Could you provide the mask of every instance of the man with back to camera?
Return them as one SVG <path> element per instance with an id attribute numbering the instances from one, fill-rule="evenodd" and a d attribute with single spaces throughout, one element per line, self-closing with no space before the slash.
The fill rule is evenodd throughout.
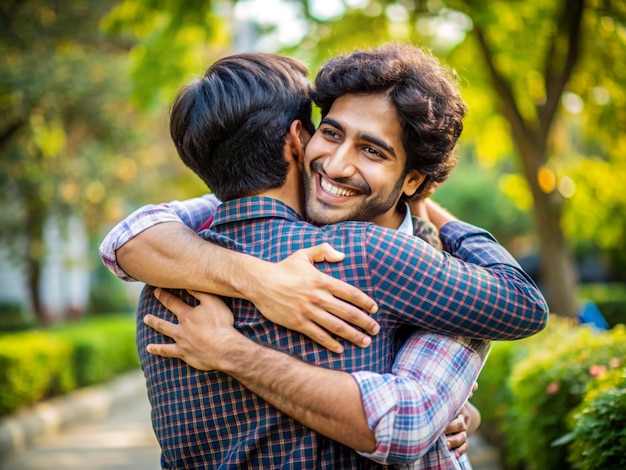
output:
<path id="1" fill-rule="evenodd" d="M 398 151 L 398 149 L 402 150 L 403 144 L 388 146 L 380 146 L 381 142 L 384 144 L 384 141 L 378 142 L 373 142 L 369 141 L 367 146 L 360 145 L 363 142 L 358 140 L 363 137 L 358 132 L 353 135 L 350 126 L 345 125 L 345 122 L 342 121 L 342 117 L 348 116 L 345 113 L 347 109 L 359 108 L 359 100 L 351 101 L 350 99 L 356 97 L 349 94 L 347 96 L 347 100 L 338 99 L 332 104 L 332 108 L 329 114 L 327 110 L 325 114 L 323 105 L 322 107 L 324 116 L 329 117 L 334 120 L 333 122 L 329 121 L 325 122 L 323 121 L 322 125 L 316 136 L 322 132 L 324 133 L 319 138 L 330 139 L 321 143 L 317 143 L 312 149 L 317 149 L 318 152 L 324 153 L 330 144 L 330 146 L 334 145 L 339 142 L 342 142 L 342 144 L 347 143 L 346 145 L 351 146 L 356 141 L 359 145 L 355 145 L 352 149 L 358 149 L 368 155 L 372 155 L 366 158 L 375 158 L 380 165 L 384 166 L 386 162 L 394 159 L 391 157 L 395 157 L 399 160 L 402 160 L 403 156 L 406 160 L 406 157 Z M 376 190 L 377 186 L 373 183 L 378 183 L 371 179 L 368 181 L 364 179 L 362 180 L 356 180 L 351 183 L 350 180 L 341 181 L 340 178 L 344 178 L 343 176 L 339 177 L 333 177 L 330 173 L 336 171 L 334 170 L 331 171 L 326 169 L 330 169 L 337 162 L 333 161 L 326 166 L 322 165 L 320 169 L 320 164 L 311 163 L 315 161 L 314 157 L 309 161 L 309 151 L 314 143 L 315 137 L 309 144 L 309 148 L 307 148 L 307 161 L 311 165 L 307 165 L 306 169 L 315 168 L 317 169 L 316 176 L 313 176 L 311 180 L 314 178 L 321 182 L 319 187 L 325 186 L 337 197 L 341 191 L 345 197 L 349 194 L 349 197 L 359 194 L 359 191 L 364 192 L 371 191 L 370 196 Z M 542 325 L 539 324 L 545 320 L 545 304 L 543 304 L 543 300 L 539 294 L 533 289 L 535 289 L 531 282 L 529 283 L 527 279 L 522 275 L 521 271 L 516 270 L 518 269 L 517 265 L 513 262 L 507 257 L 505 257 L 503 262 L 501 257 L 498 261 L 498 259 L 489 257 L 487 264 L 497 262 L 503 264 L 490 269 L 494 269 L 499 272 L 501 270 L 506 271 L 505 273 L 506 275 L 513 274 L 512 278 L 515 278 L 515 282 L 520 282 L 521 290 L 515 294 L 519 296 L 521 292 L 523 292 L 522 297 L 527 295 L 531 295 L 531 299 L 523 299 L 522 305 L 518 305 L 517 307 L 522 307 L 521 310 L 525 308 L 531 309 L 525 313 L 529 313 L 531 318 L 535 314 L 537 314 L 537 318 L 532 321 L 536 321 L 534 328 L 540 329 Z M 300 133 L 296 136 L 292 130 L 287 137 L 288 145 L 287 143 L 287 148 L 291 153 L 287 152 L 285 156 L 285 161 L 288 161 L 290 166 L 293 160 L 290 160 L 293 156 L 294 160 L 301 151 L 302 144 L 298 144 L 298 140 L 300 137 Z M 466 251 L 472 251 L 467 249 L 469 247 L 466 245 L 474 245 L 479 242 L 481 238 L 485 238 L 484 232 L 480 231 L 479 234 L 474 227 L 471 227 L 471 231 L 469 231 L 470 236 L 468 237 L 468 233 L 464 233 L 465 239 L 459 244 L 467 246 L 459 246 L 454 248 L 460 249 L 461 252 Z M 398 185 L 393 191 L 400 192 L 398 188 L 402 188 L 402 192 L 406 192 L 405 189 L 408 189 L 409 193 L 414 187 L 415 179 L 419 179 L 419 174 L 417 177 L 414 174 L 410 175 L 406 175 L 399 177 L 402 181 L 402 185 Z M 450 233 L 451 229 L 454 228 L 459 229 L 460 226 L 462 226 L 467 230 L 467 226 L 458 222 L 454 222 L 451 226 L 447 224 L 449 226 L 447 228 L 443 227 L 444 233 L 443 232 L 444 242 L 448 242 L 453 241 L 452 238 L 454 238 L 454 231 Z M 304 349 L 311 347 L 312 354 L 315 356 L 320 357 L 324 356 L 324 358 L 324 360 L 319 362 L 334 363 L 339 359 L 334 359 L 331 357 L 325 356 L 317 349 L 308 342 L 303 340 L 305 344 Z M 480 299 L 481 302 L 485 301 L 485 308 L 487 312 L 490 308 L 494 308 L 497 304 L 497 308 L 502 308 L 506 310 L 507 306 L 506 301 L 502 302 L 495 301 L 495 302 L 489 300 L 489 296 L 487 294 L 486 299 L 488 300 Z M 532 328 L 529 329 L 523 333 L 520 333 L 520 329 L 516 332 L 497 332 L 492 329 L 488 334 L 494 334 L 494 337 L 513 337 L 520 334 L 526 334 L 531 331 Z M 397 210 L 392 197 L 388 197 L 389 201 L 387 201 L 390 205 L 391 209 L 384 214 L 386 220 L 397 220 L 397 218 L 393 212 L 397 211 Z M 400 252 L 404 252 L 405 245 L 410 245 L 409 241 L 402 240 L 401 246 L 397 247 L 394 242 L 396 235 L 388 242 L 396 249 L 400 251 Z M 381 310 L 380 314 L 384 310 L 382 309 L 391 311 L 390 304 L 387 298 L 382 297 L 380 298 Z M 345 350 L 344 356 L 350 355 L 359 358 L 362 354 L 362 350 L 354 350 L 353 348 Z M 376 102 L 376 98 L 382 98 L 375 93 L 373 93 L 374 96 L 368 96 L 367 99 L 368 107 L 372 102 Z M 510 295 L 510 291 L 506 294 L 508 288 L 504 285 L 500 285 L 494 292 L 492 288 L 492 293 L 497 294 L 497 290 L 502 289 L 502 293 L 505 293 L 506 295 Z M 294 180 L 288 175 L 287 182 L 293 186 L 297 186 L 299 179 Z M 488 270 L 479 270 L 479 277 L 485 276 L 485 281 L 489 277 Z M 225 208 L 223 206 L 218 212 L 216 219 L 216 222 L 214 222 L 214 227 L 216 227 L 215 223 L 217 223 L 217 227 L 220 227 L 220 210 Z M 370 286 L 362 284 L 365 291 L 373 295 L 378 293 L 373 292 Z M 216 183 L 211 182 L 211 186 L 218 195 L 220 195 L 217 189 L 219 183 L 215 182 Z M 428 273 L 428 275 L 435 275 L 436 280 L 437 267 L 433 267 Z M 457 137 L 460 132 L 460 128 L 453 139 L 452 146 L 448 148 L 450 152 L 451 152 Z M 361 227 L 357 224 L 348 224 L 351 230 L 357 231 L 358 227 Z M 450 217 L 439 212 L 435 211 L 435 215 L 446 220 L 445 217 Z M 398 144 L 402 139 L 398 138 L 399 132 L 396 128 L 396 140 L 392 142 Z M 507 315 L 509 315 L 508 320 L 515 318 L 515 315 L 511 316 L 511 312 L 506 312 L 505 310 L 504 315 L 505 319 Z M 294 199 L 290 199 L 294 206 L 298 206 L 299 202 L 297 197 Z M 459 334 L 460 332 L 465 333 L 470 330 L 460 330 L 458 326 L 455 334 Z M 477 333 L 473 331 L 470 333 L 480 336 L 484 337 L 484 331 Z M 378 335 L 378 337 L 374 338 L 374 342 L 372 344 L 372 350 L 376 345 L 376 341 L 382 335 Z M 402 288 L 398 287 L 397 289 L 392 289 L 396 294 L 401 293 Z M 345 458 L 339 456 L 343 455 L 343 451 L 337 450 L 337 456 L 341 459 Z M 443 258 L 448 261 L 456 268 L 455 263 L 451 262 L 454 261 L 444 256 Z M 389 105 L 389 103 L 386 103 L 386 97 L 380 103 L 383 108 L 385 104 Z M 322 202 L 329 205 L 332 199 L 324 199 Z M 345 133 L 345 141 L 340 138 L 337 141 L 339 135 L 341 138 L 341 133 Z M 416 246 L 416 250 L 419 251 L 424 248 L 423 244 L 421 245 L 418 243 L 420 249 Z M 351 106 L 345 106 L 346 109 L 342 108 L 341 105 L 348 102 Z M 453 325 L 447 324 L 448 331 L 452 331 Z M 175 119 L 176 111 L 176 105 L 173 110 L 173 120 Z M 409 303 L 405 303 L 398 301 L 398 303 L 410 307 Z M 384 333 L 386 330 L 386 325 L 383 323 L 381 323 Z M 530 308 L 530 304 L 523 304 L 529 300 L 532 305 L 533 303 L 533 308 Z M 394 151 L 394 155 L 389 155 L 389 148 Z M 337 241 L 343 237 L 339 236 L 336 238 L 332 238 L 332 240 Z M 196 171 L 201 172 L 204 170 L 198 166 Z M 388 260 L 393 264 L 398 265 L 397 261 Z M 377 274 L 372 279 L 377 276 L 382 275 L 375 270 L 372 270 Z M 386 322 L 390 322 L 381 315 L 380 318 Z M 402 162 L 400 168 L 401 170 L 405 167 L 404 162 Z M 492 240 L 488 243 L 491 245 L 497 246 Z M 471 278 L 472 274 L 470 271 L 467 271 L 467 275 Z M 502 324 L 498 324 L 498 327 L 506 326 L 506 322 Z M 388 133 L 386 129 L 382 129 L 382 134 Z M 461 320 L 466 320 L 462 315 L 458 317 Z M 394 49 L 392 47 L 391 49 L 387 49 L 387 54 Z M 184 158 L 185 151 L 181 151 L 181 155 Z M 521 317 L 517 317 L 514 322 L 517 322 Z M 297 246 L 298 244 L 292 241 L 288 242 L 294 244 Z M 416 287 L 415 291 L 420 289 L 417 289 L 417 284 L 412 284 Z M 393 164 L 390 172 L 393 174 Z M 503 251 L 499 246 L 497 251 Z M 437 326 L 436 321 L 435 324 L 431 324 L 430 326 Z M 362 184 L 364 180 L 368 182 L 366 184 Z M 352 457 L 349 457 L 347 461 L 351 461 Z M 334 459 L 331 461 L 337 462 L 344 460 L 340 460 L 336 461 Z M 488 329 L 495 327 L 492 324 Z M 339 104 L 340 106 L 338 108 L 334 104 Z M 393 111 L 392 107 L 391 109 L 387 109 L 387 111 Z M 323 459 L 320 461 L 326 461 L 323 457 L 319 457 Z M 389 337 L 384 341 L 389 342 Z M 281 186 L 281 192 L 284 188 L 284 186 Z M 453 279 L 451 279 L 451 283 L 455 283 Z M 235 313 L 237 316 L 237 309 L 235 309 Z M 432 145 L 432 142 L 428 142 L 429 145 Z M 217 377 L 224 377 L 218 374 Z M 353 255 L 348 254 L 348 258 Z M 438 262 L 440 257 L 436 257 Z M 464 268 L 470 269 L 466 265 Z M 388 166 L 385 171 L 390 169 Z M 226 203 L 227 207 L 231 204 Z M 489 313 L 486 317 L 482 317 L 485 318 L 489 317 Z M 358 137 L 358 139 L 354 140 L 355 137 Z M 183 142 L 182 138 L 179 142 Z M 319 176 L 323 174 L 321 173 L 326 173 L 322 176 Z M 282 193 L 280 197 L 284 197 Z M 509 266 L 505 266 L 508 262 Z M 512 273 L 508 273 L 508 271 L 512 271 Z M 489 307 L 490 301 L 491 303 L 491 307 Z M 346 358 L 342 358 L 340 362 Z M 194 165 L 198 162 L 193 162 Z M 379 232 L 376 232 L 378 237 Z M 533 294 L 536 297 L 532 298 Z M 478 328 L 478 325 L 473 326 Z M 316 450 L 319 447 L 315 446 Z M 223 197 L 222 197 L 222 199 L 228 199 Z M 206 151 L 203 155 L 207 154 Z M 396 153 L 400 154 L 399 157 Z M 324 195 L 321 196 L 322 200 Z M 357 95 L 356 98 L 360 98 Z M 363 108 L 362 104 L 360 108 Z M 175 133 L 173 130 L 173 136 Z M 460 253 L 466 255 L 466 253 Z M 434 256 L 433 254 L 428 256 Z M 322 446 L 321 448 L 327 448 Z M 244 169 L 238 169 L 241 170 L 246 170 Z M 324 179 L 322 182 L 322 177 Z M 501 275 L 505 274 L 499 273 Z M 487 285 L 489 282 L 487 280 Z M 404 238 L 399 236 L 397 237 Z M 341 273 L 338 274 L 341 276 Z M 532 313 L 529 311 L 532 310 Z M 343 129 L 341 128 L 343 125 Z M 330 154 L 331 152 L 327 152 Z M 396 163 L 394 160 L 394 164 Z M 370 268 L 373 266 L 369 266 Z M 385 283 L 381 284 L 381 286 Z M 441 312 L 442 310 L 438 310 Z M 291 171 L 291 165 L 290 168 Z M 353 236 L 354 239 L 354 233 Z"/>

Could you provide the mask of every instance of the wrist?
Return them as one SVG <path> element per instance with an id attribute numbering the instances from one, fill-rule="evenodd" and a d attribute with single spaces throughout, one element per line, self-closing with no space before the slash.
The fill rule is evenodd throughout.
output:
<path id="1" fill-rule="evenodd" d="M 232 264 L 232 271 L 230 276 L 233 290 L 236 297 L 248 300 L 258 306 L 257 301 L 262 298 L 265 292 L 262 280 L 267 272 L 268 265 L 274 264 L 249 255 L 243 254 L 238 254 L 238 262 Z"/>
<path id="2" fill-rule="evenodd" d="M 245 371 L 250 369 L 253 365 L 257 357 L 262 353 L 263 347 L 250 339 L 246 337 L 233 328 L 228 331 L 223 332 L 222 342 L 225 346 L 216 358 L 217 365 L 217 369 L 233 377 L 238 380 L 243 380 Z"/>
<path id="3" fill-rule="evenodd" d="M 430 199 L 425 200 L 426 209 L 427 207 L 428 219 L 440 230 L 446 224 L 452 221 L 459 220 L 451 214 L 446 210 L 436 203 Z"/>
<path id="4" fill-rule="evenodd" d="M 198 274 L 198 279 L 201 279 L 202 286 L 195 289 L 217 295 L 250 300 L 255 293 L 256 283 L 254 282 L 253 273 L 259 273 L 258 259 L 252 256 L 237 252 L 205 241 L 201 254 L 201 262 L 193 265 L 201 265 L 201 270 Z"/>

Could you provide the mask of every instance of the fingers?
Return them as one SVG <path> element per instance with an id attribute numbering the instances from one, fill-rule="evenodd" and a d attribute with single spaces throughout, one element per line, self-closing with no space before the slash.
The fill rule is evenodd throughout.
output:
<path id="1" fill-rule="evenodd" d="M 326 331 L 315 324 L 311 322 L 302 328 L 301 332 L 306 336 L 323 347 L 333 352 L 340 354 L 344 351 L 344 347 Z"/>
<path id="2" fill-rule="evenodd" d="M 467 432 L 463 432 L 447 437 L 447 443 L 448 449 L 452 450 L 457 458 L 466 452 L 468 448 Z"/>
<path id="3" fill-rule="evenodd" d="M 343 260 L 345 256 L 344 254 L 334 249 L 331 245 L 327 243 L 323 243 L 309 248 L 300 250 L 309 260 L 309 261 L 313 263 L 320 262 L 339 262 Z"/>
<path id="4" fill-rule="evenodd" d="M 334 315 L 322 310 L 320 310 L 313 316 L 312 321 L 334 335 L 344 339 L 360 347 L 368 347 L 371 343 L 371 337 Z M 357 315 L 366 317 L 368 320 L 372 320 L 365 314 L 357 310 Z M 356 322 L 350 321 L 351 324 Z"/>
<path id="5" fill-rule="evenodd" d="M 329 284 L 326 288 L 330 292 L 336 297 L 352 304 L 358 308 L 372 314 L 379 310 L 374 300 L 369 297 L 358 289 L 344 282 L 328 276 Z M 308 258 L 310 262 L 338 262 L 343 260 L 346 255 L 336 250 L 328 243 L 315 246 L 299 251 Z"/>
<path id="6" fill-rule="evenodd" d="M 456 449 L 461 446 L 466 442 L 467 438 L 467 434 L 464 432 L 460 432 L 454 434 L 448 435 L 446 438 L 447 445 L 449 449 Z"/>
<path id="7" fill-rule="evenodd" d="M 464 418 L 462 413 L 449 423 L 445 431 L 445 435 L 453 435 L 467 430 L 467 426 Z"/>
<path id="8" fill-rule="evenodd" d="M 445 432 L 448 449 L 455 451 L 455 455 L 458 457 L 467 451 L 467 441 L 468 437 L 467 430 L 467 426 L 463 416 L 459 415 L 449 424 Z"/>
<path id="9" fill-rule="evenodd" d="M 182 359 L 182 355 L 178 352 L 178 348 L 176 344 L 150 344 L 145 348 L 149 353 L 155 355 L 168 358 L 175 358 Z"/>
<path id="10" fill-rule="evenodd" d="M 355 313 L 360 309 L 371 314 L 377 313 L 378 307 L 374 300 L 357 288 L 338 279 L 328 276 L 328 284 L 325 288 L 336 298 L 352 304 L 357 309 L 346 309 L 344 302 L 341 303 L 342 307 L 338 311 L 333 313 L 339 314 L 343 310 L 347 311 L 347 315 L 351 314 L 356 317 Z M 359 324 L 359 326 L 367 330 L 371 334 L 376 334 L 369 330 L 378 325 L 371 317 L 365 316 L 360 320 L 365 322 L 365 318 L 369 319 L 368 325 Z M 349 320 L 342 315 L 342 318 Z"/>
<path id="11" fill-rule="evenodd" d="M 332 332 L 354 343 L 354 341 L 343 334 L 343 330 L 348 327 L 355 332 L 359 332 L 350 326 L 353 325 L 362 329 L 370 335 L 376 335 L 380 330 L 380 325 L 369 315 L 360 310 L 337 299 L 333 298 L 328 304 L 323 306 L 324 309 L 334 315 L 331 319 L 333 323 L 327 328 Z"/>
<path id="12" fill-rule="evenodd" d="M 207 303 L 216 302 L 223 303 L 222 299 L 216 295 L 204 292 L 192 290 L 187 289 L 187 292 L 198 300 L 202 303 L 206 304 Z"/>
<path id="13" fill-rule="evenodd" d="M 160 288 L 156 288 L 154 292 L 155 297 L 169 310 L 177 317 L 191 307 L 176 296 L 172 294 L 168 291 Z"/>
<path id="14" fill-rule="evenodd" d="M 157 317 L 151 314 L 147 314 L 143 320 L 146 325 L 158 332 L 173 339 L 174 339 L 178 325 L 167 321 L 163 319 Z"/>

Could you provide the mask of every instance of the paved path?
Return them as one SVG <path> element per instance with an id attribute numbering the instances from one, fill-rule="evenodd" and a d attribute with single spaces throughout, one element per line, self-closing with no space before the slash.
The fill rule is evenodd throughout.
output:
<path id="1" fill-rule="evenodd" d="M 54 469 L 77 470 L 160 470 L 160 452 L 150 424 L 150 411 L 142 379 L 130 376 L 123 379 L 123 388 L 118 384 L 109 389 L 116 390 L 108 394 L 124 398 L 110 399 L 111 408 L 100 416 L 89 415 L 81 419 L 76 418 L 72 424 L 64 427 L 58 432 L 51 432 L 42 437 L 34 438 L 34 444 L 27 449 L 2 458 L 0 464 L 0 470 L 50 470 Z M 469 455 L 475 470 L 500 470 L 495 459 L 495 454 L 478 435 L 471 438 Z M 105 402 L 106 393 L 101 391 L 98 395 L 100 401 Z M 66 401 L 76 404 L 78 399 L 69 397 Z M 125 389 L 124 393 L 119 392 L 120 387 Z"/>
<path id="2" fill-rule="evenodd" d="M 37 439 L 34 447 L 24 452 L 15 454 L 0 464 L 0 470 L 49 470 L 53 469 L 80 470 L 160 470 L 160 451 L 150 424 L 150 409 L 147 399 L 138 394 L 135 398 L 114 408 L 108 416 L 103 419 L 91 419 L 87 422 L 74 424 L 59 434 Z"/>

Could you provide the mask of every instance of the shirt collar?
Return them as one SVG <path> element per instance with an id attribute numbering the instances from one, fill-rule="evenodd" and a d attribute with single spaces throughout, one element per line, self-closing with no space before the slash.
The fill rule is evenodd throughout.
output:
<path id="1" fill-rule="evenodd" d="M 254 196 L 252 197 L 246 197 L 224 202 L 218 208 L 211 226 L 212 227 L 223 224 L 246 220 L 271 217 L 276 218 L 281 218 L 296 222 L 304 220 L 299 214 L 288 205 L 276 199 L 262 196 Z"/>
<path id="2" fill-rule="evenodd" d="M 410 210 L 409 206 L 405 202 L 405 215 L 403 220 L 397 230 L 398 232 L 405 233 L 411 235 L 414 233 L 414 227 Z"/>

